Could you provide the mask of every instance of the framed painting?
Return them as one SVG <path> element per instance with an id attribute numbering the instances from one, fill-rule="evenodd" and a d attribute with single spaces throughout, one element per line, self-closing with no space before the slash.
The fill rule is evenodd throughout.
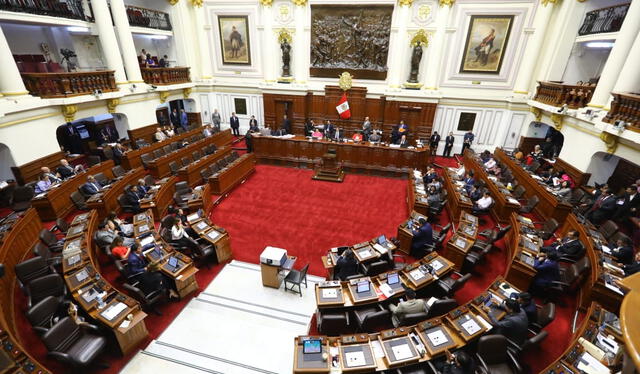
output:
<path id="1" fill-rule="evenodd" d="M 219 15 L 218 19 L 220 43 L 222 51 L 222 58 L 223 64 L 240 65 L 251 65 L 250 43 L 249 36 L 248 17 L 240 15 L 236 16 L 232 15 Z"/>
<path id="2" fill-rule="evenodd" d="M 514 15 L 471 15 L 470 22 L 466 38 L 463 55 L 460 67 L 460 73 L 474 73 L 499 74 L 502 66 L 514 19 Z"/>

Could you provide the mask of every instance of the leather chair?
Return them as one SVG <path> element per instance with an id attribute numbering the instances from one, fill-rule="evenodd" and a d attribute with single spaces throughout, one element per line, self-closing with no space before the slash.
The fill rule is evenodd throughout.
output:
<path id="1" fill-rule="evenodd" d="M 428 364 L 418 363 L 419 364 L 408 365 L 410 366 L 405 366 L 394 369 L 394 371 L 387 373 L 400 374 L 430 374 L 433 372 L 430 370 L 426 370 L 428 369 L 424 366 L 427 365 L 428 367 Z"/>
<path id="2" fill-rule="evenodd" d="M 62 251 L 64 243 L 62 240 L 58 240 L 55 234 L 51 233 L 48 229 L 42 229 L 39 234 L 39 238 L 42 243 L 48 246 L 51 251 L 58 252 Z"/>
<path id="3" fill-rule="evenodd" d="M 216 151 L 210 146 L 206 146 L 204 149 L 205 154 L 208 155 L 212 154 Z"/>
<path id="4" fill-rule="evenodd" d="M 213 176 L 219 172 L 220 170 L 220 166 L 216 163 L 211 165 L 210 166 L 210 170 Z"/>
<path id="5" fill-rule="evenodd" d="M 209 168 L 204 168 L 200 170 L 200 173 L 201 177 L 205 183 L 206 183 L 211 175 L 211 172 Z"/>
<path id="6" fill-rule="evenodd" d="M 429 217 L 432 221 L 433 222 L 437 222 L 439 217 L 446 205 L 447 201 L 446 197 L 443 197 L 443 199 L 439 204 L 435 205 L 429 207 Z"/>
<path id="7" fill-rule="evenodd" d="M 147 168 L 149 167 L 149 163 L 154 160 L 152 155 L 150 153 L 146 153 L 141 155 L 141 160 L 144 167 Z"/>
<path id="8" fill-rule="evenodd" d="M 626 240 L 631 243 L 633 242 L 629 236 L 619 231 L 612 235 L 610 239 L 608 240 L 612 243 L 616 243 L 619 239 Z"/>
<path id="9" fill-rule="evenodd" d="M 291 269 L 284 279 L 284 287 L 285 291 L 290 290 L 295 293 L 299 293 L 300 297 L 302 297 L 301 284 L 304 283 L 306 289 L 307 287 L 307 272 L 310 264 L 306 264 L 300 271 L 294 270 L 296 269 Z M 288 288 L 288 285 L 291 285 L 291 288 Z M 295 287 L 298 287 L 296 292 Z"/>
<path id="10" fill-rule="evenodd" d="M 48 265 L 55 267 L 61 266 L 62 260 L 62 253 L 58 252 L 59 253 L 54 253 L 44 244 L 39 242 L 34 246 L 33 251 L 34 255 L 42 257 L 46 261 Z"/>
<path id="11" fill-rule="evenodd" d="M 515 199 L 521 199 L 524 195 L 526 193 L 526 189 L 521 185 L 517 185 L 513 191 L 513 193 L 512 194 Z"/>
<path id="12" fill-rule="evenodd" d="M 161 149 L 157 149 L 153 151 L 153 155 L 155 159 L 157 159 L 163 156 L 164 154 L 163 150 Z"/>
<path id="13" fill-rule="evenodd" d="M 175 184 L 175 192 L 182 194 L 180 195 L 185 195 L 191 193 L 191 189 L 186 181 L 180 181 Z"/>
<path id="14" fill-rule="evenodd" d="M 181 163 L 184 168 L 190 164 L 191 164 L 192 160 L 188 157 L 182 157 L 181 159 Z"/>
<path id="15" fill-rule="evenodd" d="M 168 144 L 162 147 L 162 148 L 165 154 L 168 154 L 173 152 L 171 145 Z"/>
<path id="16" fill-rule="evenodd" d="M 110 181 L 103 172 L 100 172 L 96 174 L 95 173 L 94 177 L 96 181 L 102 185 L 106 185 L 109 184 Z"/>
<path id="17" fill-rule="evenodd" d="M 452 225 L 453 224 L 449 223 L 443 227 L 441 225 L 441 230 L 432 230 L 433 234 L 433 238 L 437 241 L 440 240 L 440 237 L 446 237 L 452 226 Z M 436 225 L 434 226 L 438 226 L 440 225 Z"/>
<path id="18" fill-rule="evenodd" d="M 525 170 L 527 170 L 533 173 L 535 173 L 536 170 L 539 169 L 540 165 L 540 162 L 536 161 L 534 161 L 529 165 L 525 166 Z"/>
<path id="19" fill-rule="evenodd" d="M 349 320 L 349 316 L 348 312 L 323 312 L 317 309 L 316 314 L 317 328 L 320 333 L 324 335 L 335 336 L 341 335 L 346 333 L 350 331 Z"/>
<path id="20" fill-rule="evenodd" d="M 80 210 L 88 210 L 88 206 L 86 204 L 86 199 L 84 195 L 79 191 L 75 191 L 71 193 L 70 198 L 76 208 Z"/>
<path id="21" fill-rule="evenodd" d="M 188 204 L 188 200 L 183 197 L 179 192 L 175 192 L 173 196 L 173 199 L 176 206 L 177 207 L 181 209 L 185 210 L 189 208 Z"/>
<path id="22" fill-rule="evenodd" d="M 473 249 L 481 249 L 478 251 L 472 250 L 466 255 L 461 269 L 461 273 L 465 274 L 473 272 L 474 268 L 490 253 L 493 248 L 493 243 L 485 243 L 484 246 L 478 246 L 474 245 Z"/>
<path id="23" fill-rule="evenodd" d="M 448 313 L 459 306 L 458 302 L 454 299 L 450 298 L 445 298 L 443 299 L 439 299 L 434 302 L 429 308 L 425 318 L 423 319 L 428 319 L 444 315 Z M 415 322 L 420 322 L 419 320 Z"/>
<path id="24" fill-rule="evenodd" d="M 537 235 L 541 237 L 543 240 L 547 240 L 551 238 L 552 237 L 559 226 L 558 221 L 553 218 L 550 219 L 546 221 L 545 221 L 543 225 L 540 230 L 537 230 Z"/>
<path id="25" fill-rule="evenodd" d="M 117 199 L 119 204 L 121 207 L 123 212 L 134 213 L 135 213 L 136 209 L 136 208 L 127 201 L 124 194 L 120 194 Z"/>
<path id="26" fill-rule="evenodd" d="M 384 260 L 381 260 L 377 261 L 364 264 L 362 264 L 362 268 L 366 276 L 374 276 L 382 273 L 388 270 L 389 270 L 389 262 Z"/>
<path id="27" fill-rule="evenodd" d="M 69 225 L 67 221 L 61 218 L 57 218 L 55 222 L 55 225 L 49 230 L 52 232 L 58 231 L 62 234 L 66 235 L 67 231 L 68 231 Z"/>
<path id="28" fill-rule="evenodd" d="M 552 282 L 552 286 L 548 290 L 547 296 L 553 298 L 562 305 L 561 300 L 561 296 L 576 290 L 584 279 L 590 267 L 589 259 L 585 255 L 582 259 L 566 268 L 560 266 L 560 280 Z"/>
<path id="29" fill-rule="evenodd" d="M 62 301 L 67 294 L 63 279 L 59 274 L 47 274 L 31 281 L 27 286 L 28 304 L 27 302 L 28 309 L 42 300 L 49 296 L 53 296 Z"/>
<path id="30" fill-rule="evenodd" d="M 31 207 L 31 201 L 35 194 L 33 188 L 26 186 L 20 186 L 15 188 L 11 200 L 11 209 L 17 212 L 26 210 Z"/>
<path id="31" fill-rule="evenodd" d="M 236 151 L 232 151 L 231 155 L 231 159 L 234 161 L 238 159 L 239 159 L 240 156 L 239 155 Z"/>
<path id="32" fill-rule="evenodd" d="M 173 161 L 172 160 L 169 164 L 169 167 L 172 175 L 174 175 L 174 176 L 178 174 L 180 167 L 177 162 Z"/>
<path id="33" fill-rule="evenodd" d="M 538 347 L 543 340 L 547 338 L 549 332 L 545 331 L 541 331 L 527 339 L 520 345 L 508 339 L 509 345 L 509 350 L 513 352 L 516 357 L 525 351 L 530 349 L 534 347 Z"/>
<path id="34" fill-rule="evenodd" d="M 88 324 L 77 325 L 70 317 L 65 317 L 57 323 L 45 333 L 42 339 L 48 351 L 48 356 L 73 367 L 88 367 L 99 356 L 106 347 L 107 341 L 104 337 L 97 335 L 98 327 Z"/>
<path id="35" fill-rule="evenodd" d="M 608 220 L 598 227 L 598 231 L 608 240 L 617 232 L 619 231 L 619 227 L 615 222 L 611 220 Z"/>
<path id="36" fill-rule="evenodd" d="M 537 195 L 532 195 L 527 201 L 526 205 L 522 206 L 519 211 L 521 213 L 528 213 L 532 211 L 539 202 L 539 199 Z"/>
<path id="37" fill-rule="evenodd" d="M 357 309 L 353 311 L 358 327 L 359 331 L 366 332 L 372 332 L 382 328 L 386 328 L 392 326 L 391 321 L 391 313 L 378 304 L 374 304 L 365 308 Z"/>
<path id="38" fill-rule="evenodd" d="M 199 160 L 202 156 L 200 152 L 197 150 L 193 152 L 192 151 L 192 156 L 194 161 L 195 161 Z"/>
<path id="39" fill-rule="evenodd" d="M 572 192 L 569 202 L 570 204 L 574 206 L 579 204 L 586 194 L 584 190 L 580 188 L 575 188 Z"/>
<path id="40" fill-rule="evenodd" d="M 101 163 L 101 159 L 100 156 L 96 155 L 91 155 L 87 157 L 87 163 L 89 167 L 100 164 Z"/>
<path id="41" fill-rule="evenodd" d="M 48 331 L 60 318 L 68 315 L 66 310 L 70 302 L 66 301 L 61 302 L 60 300 L 53 296 L 48 296 L 33 306 L 26 312 L 26 316 L 30 323 L 34 331 L 40 335 L 42 335 Z"/>
<path id="42" fill-rule="evenodd" d="M 38 256 L 19 263 L 15 265 L 14 270 L 20 286 L 24 291 L 32 281 L 46 275 L 56 273 L 47 263 L 45 258 Z"/>
<path id="43" fill-rule="evenodd" d="M 142 308 L 146 311 L 155 313 L 157 315 L 162 315 L 162 313 L 156 308 L 159 303 L 165 302 L 168 298 L 168 294 L 166 288 L 158 288 L 146 295 L 139 287 L 139 282 L 130 282 L 132 283 L 125 282 L 123 285 L 124 289 L 128 291 L 130 295 L 136 299 L 141 304 Z"/>
<path id="44" fill-rule="evenodd" d="M 152 186 L 156 184 L 156 182 L 155 178 L 151 175 L 146 175 L 143 179 L 145 182 L 147 186 Z"/>
<path id="45" fill-rule="evenodd" d="M 488 335 L 481 337 L 478 341 L 476 357 L 479 364 L 480 372 L 486 374 L 517 374 L 523 372 L 516 358 L 513 353 L 509 351 L 507 338 L 502 335 Z"/>
<path id="46" fill-rule="evenodd" d="M 446 236 L 446 231 L 444 235 L 443 235 L 441 231 L 440 234 L 437 239 L 434 236 L 434 240 L 431 245 L 425 245 L 424 247 L 426 252 L 429 253 L 436 251 L 442 248 L 444 240 L 445 240 Z"/>
<path id="47" fill-rule="evenodd" d="M 180 147 L 179 148 L 179 143 L 177 142 L 173 142 L 170 144 L 171 148 L 172 152 L 173 152 L 179 149 Z"/>
<path id="48" fill-rule="evenodd" d="M 149 142 L 148 144 L 144 139 L 137 139 L 135 142 L 137 150 L 138 149 L 139 149 L 149 146 Z"/>
<path id="49" fill-rule="evenodd" d="M 530 323 L 530 331 L 534 332 L 538 332 L 551 323 L 555 318 L 556 312 L 556 308 L 554 303 L 549 302 L 541 306 L 537 306 L 537 318 L 535 323 Z"/>
<path id="50" fill-rule="evenodd" d="M 115 166 L 111 169 L 113 174 L 115 178 L 119 178 L 125 175 L 126 174 L 126 170 L 120 165 L 116 165 L 118 166 Z"/>
<path id="51" fill-rule="evenodd" d="M 466 282 L 471 278 L 471 274 L 467 274 L 463 275 L 459 273 L 455 272 L 453 273 L 458 277 L 454 278 L 450 275 L 442 279 L 439 279 L 436 284 L 438 288 L 442 291 L 442 295 L 448 297 L 452 297 L 456 291 L 463 287 Z"/>

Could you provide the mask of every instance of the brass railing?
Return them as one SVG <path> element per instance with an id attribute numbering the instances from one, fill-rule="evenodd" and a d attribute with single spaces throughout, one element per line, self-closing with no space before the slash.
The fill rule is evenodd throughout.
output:
<path id="1" fill-rule="evenodd" d="M 146 83 L 156 85 L 167 85 L 185 83 L 191 82 L 190 76 L 189 67 L 176 67 L 172 68 L 141 68 L 143 79 Z"/>
<path id="2" fill-rule="evenodd" d="M 170 21 L 169 14 L 155 10 L 149 9 L 128 5 L 126 5 L 126 10 L 130 26 L 134 26 L 158 29 L 163 30 L 173 30 Z"/>
<path id="3" fill-rule="evenodd" d="M 628 11 L 630 4 L 626 2 L 626 4 L 617 5 L 594 10 L 586 13 L 584 21 L 578 33 L 580 35 L 586 35 L 602 33 L 615 32 L 619 31 Z"/>
<path id="4" fill-rule="evenodd" d="M 611 93 L 614 99 L 611 105 L 611 108 L 608 113 L 604 118 L 603 121 L 608 123 L 615 124 L 616 121 L 620 120 L 628 123 L 629 129 L 640 133 L 640 94 L 636 93 Z"/>
<path id="5" fill-rule="evenodd" d="M 30 94 L 44 98 L 58 98 L 117 91 L 114 75 L 114 71 L 109 71 L 80 72 L 60 73 L 23 73 L 21 74 L 26 87 Z"/>
<path id="6" fill-rule="evenodd" d="M 534 100 L 553 106 L 560 107 L 566 104 L 571 109 L 575 109 L 585 107 L 590 101 L 596 86 L 591 84 L 581 85 L 568 85 L 561 82 L 539 82 Z"/>

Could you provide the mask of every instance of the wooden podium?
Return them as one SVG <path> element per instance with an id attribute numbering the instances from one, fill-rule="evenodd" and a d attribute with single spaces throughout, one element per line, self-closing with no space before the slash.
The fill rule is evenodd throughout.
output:
<path id="1" fill-rule="evenodd" d="M 315 180 L 319 180 L 335 182 L 342 182 L 344 178 L 344 173 L 342 169 L 342 165 L 338 162 L 337 157 L 337 152 L 335 147 L 330 147 L 324 155 L 323 155 L 320 166 L 316 170 L 314 175 L 312 178 Z"/>

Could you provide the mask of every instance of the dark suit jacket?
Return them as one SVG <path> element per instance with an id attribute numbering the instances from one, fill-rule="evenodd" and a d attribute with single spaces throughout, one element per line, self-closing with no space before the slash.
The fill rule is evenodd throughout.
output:
<path id="1" fill-rule="evenodd" d="M 335 269 L 336 278 L 342 280 L 346 280 L 346 278 L 353 275 L 358 274 L 358 261 L 354 258 L 347 258 L 342 256 L 338 258 Z"/>
<path id="2" fill-rule="evenodd" d="M 463 140 L 466 143 L 471 144 L 473 141 L 475 137 L 476 136 L 472 133 L 468 132 L 469 133 L 465 133 Z"/>
<path id="3" fill-rule="evenodd" d="M 418 229 L 412 231 L 413 235 L 412 244 L 412 250 L 422 251 L 425 245 L 433 244 L 433 233 L 431 225 L 428 223 L 426 223 Z"/>
<path id="4" fill-rule="evenodd" d="M 139 196 L 134 192 L 130 191 L 126 191 L 124 195 L 125 199 L 127 203 L 135 208 L 139 208 Z"/>
<path id="5" fill-rule="evenodd" d="M 100 183 L 96 182 L 95 185 L 96 185 L 100 188 L 96 188 L 93 183 L 86 182 L 81 188 L 84 193 L 88 195 L 93 195 L 98 193 L 101 189 Z"/>
<path id="6" fill-rule="evenodd" d="M 623 270 L 625 274 L 625 276 L 629 276 L 638 272 L 639 270 L 640 272 L 640 262 L 635 262 L 634 260 L 634 262 L 628 265 L 623 266 Z"/>
<path id="7" fill-rule="evenodd" d="M 537 321 L 537 308 L 535 302 L 531 301 L 527 304 L 521 304 L 521 308 L 525 311 L 525 313 L 527 316 L 529 324 L 536 323 Z"/>
<path id="8" fill-rule="evenodd" d="M 239 118 L 237 117 L 232 117 L 234 116 L 230 117 L 230 126 L 233 128 L 238 128 L 239 126 Z"/>
<path id="9" fill-rule="evenodd" d="M 170 115 L 170 120 L 174 127 L 176 127 L 180 126 L 180 118 L 179 113 L 174 114 L 173 111 Z"/>
<path id="10" fill-rule="evenodd" d="M 332 123 L 328 125 L 325 125 L 324 129 L 324 133 L 326 138 L 331 138 L 333 137 L 335 132 L 335 128 Z"/>
<path id="11" fill-rule="evenodd" d="M 409 147 L 409 141 L 405 139 L 405 141 L 402 141 L 402 139 L 399 143 L 401 148 L 405 148 Z"/>
<path id="12" fill-rule="evenodd" d="M 73 167 L 69 166 L 70 167 L 65 167 L 61 165 L 55 170 L 60 174 L 60 176 L 63 178 L 68 178 L 74 175 L 74 171 Z"/>
<path id="13" fill-rule="evenodd" d="M 291 134 L 291 121 L 288 119 L 286 119 L 282 121 L 281 128 L 285 130 L 287 134 Z"/>
<path id="14" fill-rule="evenodd" d="M 564 242 L 560 245 L 557 245 L 555 249 L 557 250 L 560 255 L 578 256 L 584 249 L 583 244 L 578 240 L 573 240 L 571 241 Z"/>
<path id="15" fill-rule="evenodd" d="M 133 251 L 131 251 L 127 259 L 127 264 L 130 275 L 139 273 L 144 272 L 147 265 L 147 263 L 143 256 L 138 255 Z"/>
<path id="16" fill-rule="evenodd" d="M 520 309 L 520 312 L 506 315 L 501 321 L 494 321 L 492 315 L 491 317 L 496 329 L 495 333 L 500 334 L 515 342 L 520 345 L 524 342 L 527 337 L 528 331 L 528 320 L 525 311 Z"/>
<path id="17" fill-rule="evenodd" d="M 438 135 L 432 135 L 430 138 L 430 144 L 438 144 L 441 139 L 441 137 L 438 133 Z"/>
<path id="18" fill-rule="evenodd" d="M 249 122 L 249 126 L 251 131 L 259 131 L 258 127 L 258 123 L 256 119 L 251 119 Z"/>
<path id="19" fill-rule="evenodd" d="M 537 258 L 534 263 L 534 268 L 537 272 L 533 282 L 537 286 L 540 288 L 545 288 L 550 286 L 553 281 L 559 280 L 559 267 L 558 262 L 547 259 L 541 263 Z"/>
<path id="20" fill-rule="evenodd" d="M 445 139 L 445 146 L 452 146 L 454 143 L 455 138 L 452 136 L 447 136 Z"/>
<path id="21" fill-rule="evenodd" d="M 612 254 L 618 262 L 622 263 L 626 265 L 632 263 L 633 261 L 634 252 L 633 247 L 629 246 L 626 246 L 618 248 L 612 250 Z"/>

